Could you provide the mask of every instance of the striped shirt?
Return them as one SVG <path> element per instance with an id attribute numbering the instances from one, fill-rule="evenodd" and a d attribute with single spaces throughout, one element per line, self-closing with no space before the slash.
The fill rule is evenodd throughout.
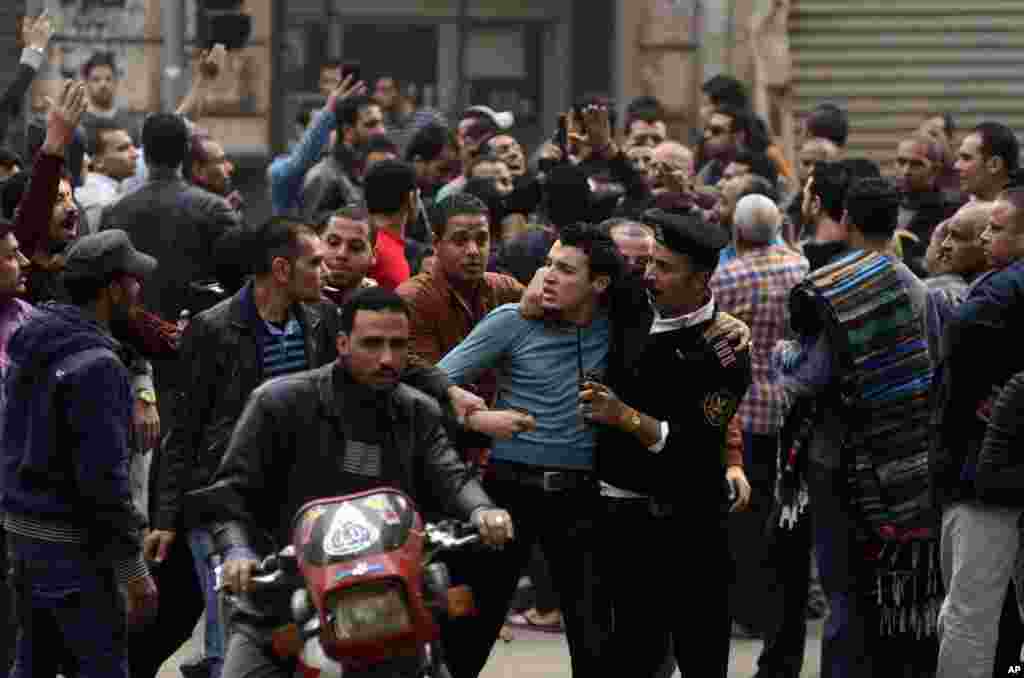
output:
<path id="1" fill-rule="evenodd" d="M 292 312 L 283 329 L 269 322 L 264 322 L 265 332 L 262 345 L 263 373 L 264 378 L 268 379 L 305 370 L 309 368 L 306 352 L 305 340 L 302 325 L 295 316 Z"/>
<path id="2" fill-rule="evenodd" d="M 781 387 L 773 382 L 770 363 L 771 352 L 776 343 L 786 337 L 789 330 L 788 296 L 791 289 L 807 275 L 809 265 L 804 257 L 786 247 L 773 244 L 750 251 L 718 267 L 711 279 L 710 286 L 719 309 L 745 322 L 751 329 L 752 382 L 737 414 L 744 431 L 759 434 L 775 434 L 781 424 L 785 399 Z"/>

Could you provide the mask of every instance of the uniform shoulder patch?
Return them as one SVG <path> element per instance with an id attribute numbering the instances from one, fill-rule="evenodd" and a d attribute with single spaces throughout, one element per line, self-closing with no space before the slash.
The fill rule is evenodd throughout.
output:
<path id="1" fill-rule="evenodd" d="M 739 398 L 729 391 L 721 390 L 709 394 L 704 398 L 703 405 L 704 416 L 710 425 L 719 428 L 726 426 L 738 408 L 739 404 Z"/>
<path id="2" fill-rule="evenodd" d="M 722 367 L 729 367 L 737 362 L 736 355 L 728 337 L 724 337 L 710 344 L 712 349 L 716 355 Z"/>

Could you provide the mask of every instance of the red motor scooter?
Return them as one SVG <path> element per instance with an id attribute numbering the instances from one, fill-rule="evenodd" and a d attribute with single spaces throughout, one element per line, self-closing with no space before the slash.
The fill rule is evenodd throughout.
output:
<path id="1" fill-rule="evenodd" d="M 471 593 L 464 587 L 451 587 L 447 566 L 432 561 L 440 553 L 480 541 L 475 526 L 455 521 L 425 525 L 412 500 L 399 491 L 383 488 L 357 494 L 316 500 L 301 507 L 293 520 L 292 544 L 264 560 L 251 580 L 250 592 L 255 596 L 291 592 L 291 622 L 273 631 L 273 648 L 278 657 L 298 659 L 297 675 L 307 678 L 337 678 L 366 671 L 376 675 L 448 678 L 440 648 L 438 619 L 443 615 L 460 616 L 474 612 Z M 245 597 L 221 596 L 221 602 L 245 607 Z M 222 585 L 217 567 L 218 587 Z"/>

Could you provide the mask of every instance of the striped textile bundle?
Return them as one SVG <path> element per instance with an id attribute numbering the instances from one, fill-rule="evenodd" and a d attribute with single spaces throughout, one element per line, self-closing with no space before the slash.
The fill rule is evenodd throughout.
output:
<path id="1" fill-rule="evenodd" d="M 929 395 L 932 374 L 924 334 L 908 293 L 889 257 L 863 251 L 851 253 L 810 275 L 805 283 L 824 302 L 827 329 L 840 362 L 842 394 L 850 415 L 842 456 L 850 471 L 851 499 L 873 534 L 885 538 L 886 528 L 905 530 L 921 527 L 929 517 L 927 506 L 927 475 Z"/>
<path id="2" fill-rule="evenodd" d="M 867 529 L 865 553 L 875 573 L 873 589 L 866 593 L 875 599 L 880 611 L 880 633 L 889 637 L 910 634 L 918 638 L 935 635 L 938 611 L 943 596 L 938 544 L 928 505 L 928 473 L 929 393 L 932 371 L 921 321 L 915 314 L 909 295 L 889 257 L 876 253 L 854 252 L 810 275 L 804 283 L 805 304 L 816 303 L 823 313 L 830 342 L 838 360 L 840 390 L 848 413 L 841 457 L 848 470 L 851 503 Z"/>

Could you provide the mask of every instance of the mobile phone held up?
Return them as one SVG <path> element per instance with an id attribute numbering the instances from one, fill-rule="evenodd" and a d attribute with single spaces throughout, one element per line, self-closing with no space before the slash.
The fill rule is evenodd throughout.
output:
<path id="1" fill-rule="evenodd" d="M 343 81 L 350 76 L 352 76 L 351 84 L 353 85 L 362 80 L 361 69 L 361 64 L 357 61 L 344 61 L 341 67 L 341 77 Z"/>

